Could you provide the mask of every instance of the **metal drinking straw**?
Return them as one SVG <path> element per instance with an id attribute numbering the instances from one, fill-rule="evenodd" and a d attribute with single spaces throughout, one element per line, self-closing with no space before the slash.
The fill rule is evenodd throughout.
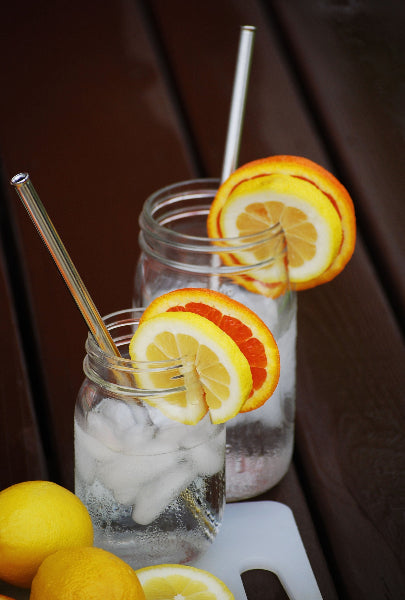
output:
<path id="1" fill-rule="evenodd" d="M 120 357 L 119 352 L 84 284 L 56 230 L 38 196 L 30 180 L 28 173 L 19 173 L 13 177 L 11 181 L 38 231 L 54 260 L 91 332 L 104 352 Z"/>
<path id="2" fill-rule="evenodd" d="M 221 182 L 225 181 L 237 166 L 243 121 L 250 70 L 254 38 L 256 29 L 252 26 L 243 26 L 241 29 L 233 89 L 225 149 L 221 177 Z"/>
<path id="3" fill-rule="evenodd" d="M 14 176 L 11 181 L 38 231 L 54 260 L 84 318 L 89 328 L 103 351 L 120 357 L 120 354 L 86 288 L 67 251 L 38 196 L 27 173 L 21 173 Z M 208 515 L 204 514 L 200 507 L 196 505 L 195 499 L 187 488 L 180 494 L 195 517 L 205 529 L 207 537 L 212 537 L 216 529 L 211 522 Z M 149 414 L 146 410 L 145 417 L 150 420 Z"/>

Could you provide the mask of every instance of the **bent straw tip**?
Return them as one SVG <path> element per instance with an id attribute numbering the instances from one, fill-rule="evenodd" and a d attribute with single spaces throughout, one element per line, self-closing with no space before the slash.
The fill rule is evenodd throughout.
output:
<path id="1" fill-rule="evenodd" d="M 10 180 L 11 185 L 17 187 L 27 182 L 29 178 L 29 174 L 27 173 L 21 172 L 12 177 L 11 182 Z"/>

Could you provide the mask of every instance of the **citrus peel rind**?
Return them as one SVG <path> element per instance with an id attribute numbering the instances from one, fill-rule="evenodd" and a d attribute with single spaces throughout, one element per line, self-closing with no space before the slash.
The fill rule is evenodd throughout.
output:
<path id="1" fill-rule="evenodd" d="M 97 600 L 105 598 L 117 600 L 145 600 L 145 596 L 140 582 L 134 570 L 123 560 L 110 552 L 97 547 L 83 547 L 58 550 L 46 558 L 41 564 L 32 583 L 30 600 L 73 600 L 77 599 L 90 600 Z"/>
<path id="2" fill-rule="evenodd" d="M 356 236 L 356 219 L 352 199 L 344 186 L 328 171 L 316 163 L 303 157 L 284 155 L 276 155 L 250 162 L 235 170 L 225 182 L 221 185 L 213 202 L 207 221 L 207 228 L 209 237 L 214 238 L 226 237 L 221 229 L 220 220 L 222 209 L 235 188 L 244 181 L 259 179 L 265 176 L 273 174 L 283 174 L 308 183 L 321 192 L 335 209 L 340 219 L 342 234 L 340 247 L 334 259 L 325 271 L 317 276 L 304 281 L 298 281 L 293 284 L 296 290 L 307 289 L 328 282 L 341 272 L 349 261 L 354 251 Z"/>
<path id="3" fill-rule="evenodd" d="M 204 288 L 183 288 L 163 295 L 155 299 L 145 310 L 141 319 L 141 323 L 162 313 L 186 311 L 200 315 L 211 321 L 233 339 L 248 361 L 251 370 L 253 386 L 249 395 L 239 412 L 248 412 L 261 406 L 270 398 L 277 386 L 280 374 L 280 358 L 277 345 L 271 332 L 264 322 L 249 308 L 237 301 L 219 292 Z"/>
<path id="4" fill-rule="evenodd" d="M 33 480 L 21 482 L 10 486 L 0 492 L 0 579 L 18 587 L 30 587 L 33 578 L 43 560 L 49 555 L 62 548 L 73 548 L 83 546 L 93 546 L 93 526 L 87 510 L 82 501 L 69 490 L 50 481 Z"/>
<path id="5" fill-rule="evenodd" d="M 144 400 L 156 406 L 169 418 L 188 424 L 196 424 L 209 411 L 211 420 L 215 424 L 226 422 L 237 414 L 248 397 L 252 387 L 252 379 L 249 363 L 235 342 L 217 326 L 204 317 L 188 312 L 166 312 L 151 318 L 142 320 L 130 343 L 129 350 L 131 359 L 135 361 L 158 361 L 188 357 L 194 361 L 195 370 L 204 393 L 200 395 L 195 394 L 195 385 L 187 394 L 187 387 L 173 399 L 169 393 L 157 399 L 156 404 L 150 397 Z M 153 373 L 145 372 L 136 376 L 141 387 L 148 389 L 164 388 L 162 377 L 167 377 L 167 388 L 172 388 L 173 374 L 168 371 L 159 373 L 158 383 Z"/>
<path id="6" fill-rule="evenodd" d="M 154 600 L 157 598 L 180 598 L 183 600 L 191 600 L 195 598 L 214 600 L 234 600 L 234 596 L 223 582 L 219 578 L 208 572 L 191 566 L 170 564 L 164 564 L 136 570 L 136 574 L 140 581 L 147 600 Z"/>

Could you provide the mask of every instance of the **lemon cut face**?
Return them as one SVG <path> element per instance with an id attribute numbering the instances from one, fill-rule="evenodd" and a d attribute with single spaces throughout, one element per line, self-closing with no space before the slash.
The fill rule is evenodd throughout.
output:
<path id="1" fill-rule="evenodd" d="M 196 375 L 201 385 L 199 393 L 198 386 L 192 385 L 189 390 L 184 378 L 185 390 L 164 394 L 157 399 L 147 398 L 146 401 L 160 409 L 168 418 L 187 424 L 195 424 L 209 411 L 212 422 L 216 424 L 225 422 L 237 414 L 248 397 L 252 387 L 252 377 L 248 361 L 235 342 L 216 325 L 204 317 L 188 312 L 167 312 L 141 322 L 131 341 L 129 348 L 130 358 L 135 361 L 161 361 L 185 357 L 193 361 Z M 178 371 L 168 370 L 157 373 L 145 372 L 137 375 L 139 385 L 146 389 L 169 389 L 179 385 L 183 375 L 179 366 Z"/>
<path id="2" fill-rule="evenodd" d="M 233 339 L 248 360 L 251 371 L 253 385 L 248 399 L 242 407 L 240 412 L 248 412 L 262 406 L 272 395 L 278 384 L 280 372 L 280 357 L 276 342 L 271 332 L 265 324 L 254 312 L 244 305 L 220 292 L 204 288 L 183 288 L 166 293 L 152 301 L 143 314 L 142 320 L 146 320 L 152 317 L 165 312 L 191 312 L 205 317 L 219 327 Z"/>
<path id="3" fill-rule="evenodd" d="M 304 180 L 282 174 L 274 174 L 243 181 L 231 193 L 220 214 L 219 223 L 223 237 L 243 236 L 261 231 L 280 222 L 285 233 L 288 251 L 289 276 L 292 283 L 297 283 L 316 278 L 328 268 L 338 253 L 342 240 L 342 232 L 339 215 L 331 203 L 319 189 Z M 234 254 L 238 260 L 247 264 L 263 259 L 263 256 L 241 254 Z"/>
<path id="4" fill-rule="evenodd" d="M 353 255 L 356 239 L 356 219 L 352 198 L 344 186 L 335 176 L 320 165 L 304 157 L 285 155 L 275 155 L 249 162 L 236 169 L 221 185 L 212 203 L 207 220 L 207 232 L 210 238 L 228 238 L 224 230 L 227 207 L 232 197 L 243 193 L 252 195 L 249 214 L 242 209 L 237 211 L 242 217 L 236 228 L 234 218 L 233 231 L 248 233 L 255 232 L 259 220 L 261 231 L 276 219 L 284 221 L 283 225 L 287 238 L 290 237 L 288 251 L 290 255 L 290 279 L 296 290 L 310 289 L 332 280 L 343 270 Z M 332 261 L 328 263 L 331 252 L 326 244 L 324 264 L 328 265 L 326 269 L 320 272 L 315 260 L 312 261 L 312 270 L 308 269 L 309 278 L 305 278 L 305 268 L 297 269 L 299 260 L 314 258 L 314 254 L 311 250 L 315 245 L 317 252 L 322 251 L 323 243 L 322 235 L 315 242 L 314 229 L 308 225 L 315 225 L 315 233 L 319 235 L 317 224 L 321 215 L 332 228 L 329 238 L 336 236 L 336 214 L 340 223 L 340 244 Z M 278 291 L 271 279 L 277 275 L 267 268 L 267 272 L 255 273 L 255 282 L 240 283 L 255 292 L 275 297 Z M 254 206 L 256 191 L 259 196 L 266 187 L 283 193 L 278 200 L 266 205 L 268 198 Z M 284 199 L 292 193 L 304 202 L 308 200 L 318 214 L 314 216 L 309 207 L 292 205 Z M 280 180 L 266 180 L 267 177 L 275 175 L 287 176 L 284 183 Z M 335 214 L 325 209 L 328 204 Z M 239 256 L 239 264 L 245 264 Z M 284 203 L 287 210 L 281 210 Z M 250 220 L 254 213 L 257 218 Z M 312 277 L 311 273 L 318 273 Z"/>
<path id="5" fill-rule="evenodd" d="M 223 582 L 209 572 L 189 566 L 181 565 L 160 565 L 137 570 L 136 573 L 140 581 L 147 600 L 154 600 L 158 599 L 171 600 L 193 600 L 198 598 L 198 600 L 234 600 L 234 596 Z"/>

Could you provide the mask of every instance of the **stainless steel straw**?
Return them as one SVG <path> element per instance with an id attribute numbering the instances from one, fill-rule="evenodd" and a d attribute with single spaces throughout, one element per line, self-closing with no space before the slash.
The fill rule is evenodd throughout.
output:
<path id="1" fill-rule="evenodd" d="M 229 176 L 237 167 L 241 135 L 246 100 L 246 96 L 250 70 L 254 38 L 256 29 L 252 26 L 243 26 L 241 29 L 233 89 L 230 113 L 229 117 L 227 135 L 221 177 L 221 182 L 225 181 Z"/>
<path id="2" fill-rule="evenodd" d="M 102 350 L 109 354 L 121 356 L 107 329 L 68 253 L 35 190 L 30 180 L 28 173 L 19 173 L 13 177 L 11 181 L 38 231 L 54 260 L 89 328 Z"/>
<path id="3" fill-rule="evenodd" d="M 14 176 L 11 181 L 29 214 L 32 220 L 55 262 L 82 314 L 91 332 L 104 352 L 120 356 L 119 352 L 70 257 L 37 194 L 27 173 L 21 173 Z M 200 507 L 196 505 L 195 499 L 187 488 L 181 494 L 185 502 L 196 519 L 205 530 L 207 537 L 212 538 L 216 529 L 211 522 L 208 515 L 204 514 Z M 148 411 L 145 418 L 150 419 Z"/>

